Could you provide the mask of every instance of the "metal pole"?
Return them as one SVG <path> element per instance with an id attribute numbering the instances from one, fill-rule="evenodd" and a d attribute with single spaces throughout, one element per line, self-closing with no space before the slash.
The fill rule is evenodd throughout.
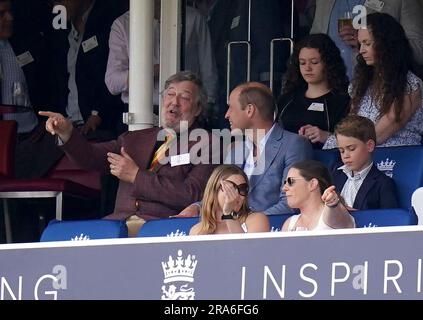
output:
<path id="1" fill-rule="evenodd" d="M 293 39 L 294 39 L 294 0 L 291 0 L 291 29 L 290 38 Z"/>
<path id="2" fill-rule="evenodd" d="M 252 4 L 252 0 L 249 0 L 248 17 L 248 36 L 247 41 L 250 42 L 251 42 L 251 20 Z"/>
<path id="3" fill-rule="evenodd" d="M 179 71 L 180 71 L 181 41 L 181 31 L 182 27 L 181 16 L 181 0 L 161 0 L 161 12 L 160 35 L 160 73 L 159 77 L 160 89 L 160 93 L 164 88 L 164 84 L 167 78 Z M 161 119 L 161 106 L 159 109 L 159 122 Z M 160 107 L 161 105 L 161 98 L 160 96 Z M 142 1 L 138 0 L 133 0 L 136 1 Z"/>
<path id="4" fill-rule="evenodd" d="M 249 41 L 234 41 L 229 43 L 228 42 L 227 57 L 227 82 L 226 93 L 227 101 L 229 101 L 230 87 L 230 81 L 231 75 L 230 71 L 231 67 L 231 54 L 232 46 L 235 45 L 246 45 L 247 47 L 247 77 L 246 82 L 250 81 L 251 75 L 251 45 Z"/>
<path id="5" fill-rule="evenodd" d="M 130 0 L 130 31 L 129 78 L 129 113 L 124 116 L 124 120 L 129 126 L 129 131 L 152 127 L 153 123 L 153 101 L 152 99 L 153 85 L 153 23 L 154 11 L 153 0 L 146 0 L 142 1 L 136 0 Z"/>
<path id="6" fill-rule="evenodd" d="M 274 48 L 275 42 L 283 42 L 288 41 L 290 44 L 290 55 L 292 55 L 293 51 L 294 43 L 292 39 L 288 38 L 276 38 L 271 40 L 270 51 L 270 83 L 269 85 L 271 90 L 273 91 L 274 75 Z"/>
<path id="7" fill-rule="evenodd" d="M 233 45 L 246 45 L 247 47 L 247 77 L 246 81 L 250 81 L 251 77 L 251 26 L 252 16 L 251 18 L 252 10 L 252 0 L 249 0 L 248 5 L 248 24 L 247 37 L 247 41 L 233 41 L 227 44 L 227 80 L 226 93 L 227 101 L 229 100 L 230 90 L 230 82 L 231 74 L 230 76 L 231 58 L 231 50 Z"/>

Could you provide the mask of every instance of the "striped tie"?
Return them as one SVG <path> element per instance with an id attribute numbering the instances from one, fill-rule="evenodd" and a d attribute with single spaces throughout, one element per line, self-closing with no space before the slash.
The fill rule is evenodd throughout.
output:
<path id="1" fill-rule="evenodd" d="M 171 134 L 167 134 L 165 138 L 165 140 L 163 144 L 159 147 L 155 153 L 150 165 L 149 171 L 154 171 L 152 170 L 156 167 L 160 160 L 164 158 L 165 154 L 169 147 L 172 141 L 174 140 L 175 136 Z"/>

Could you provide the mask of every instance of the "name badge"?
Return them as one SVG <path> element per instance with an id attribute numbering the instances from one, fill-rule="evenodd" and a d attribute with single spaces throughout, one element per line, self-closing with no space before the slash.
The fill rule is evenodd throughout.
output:
<path id="1" fill-rule="evenodd" d="M 369 8 L 377 12 L 381 12 L 383 8 L 385 3 L 384 1 L 376 0 L 366 0 L 364 5 Z"/>
<path id="2" fill-rule="evenodd" d="M 239 26 L 240 22 L 240 18 L 242 17 L 238 16 L 234 18 L 233 19 L 231 25 L 231 30 L 234 29 Z"/>
<path id="3" fill-rule="evenodd" d="M 96 36 L 94 36 L 88 39 L 83 42 L 82 41 L 82 45 L 84 53 L 86 53 L 99 46 Z"/>
<path id="4" fill-rule="evenodd" d="M 314 111 L 323 112 L 324 110 L 324 104 L 322 103 L 313 103 L 309 106 L 308 110 L 310 111 Z"/>
<path id="5" fill-rule="evenodd" d="M 16 57 L 18 64 L 21 68 L 33 62 L 35 60 L 29 51 L 27 51 L 21 54 Z"/>
<path id="6" fill-rule="evenodd" d="M 183 154 L 174 156 L 171 157 L 171 167 L 172 167 L 189 164 L 190 162 L 190 155 L 189 153 L 185 153 L 187 154 Z"/>

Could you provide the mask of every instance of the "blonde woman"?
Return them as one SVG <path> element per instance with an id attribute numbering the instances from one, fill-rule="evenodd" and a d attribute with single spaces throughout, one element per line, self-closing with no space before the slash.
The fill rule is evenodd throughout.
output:
<path id="1" fill-rule="evenodd" d="M 247 176 L 239 167 L 232 165 L 221 165 L 214 170 L 207 183 L 204 193 L 202 211 L 200 215 L 200 222 L 193 226 L 190 231 L 190 235 L 220 234 L 237 233 L 266 232 L 270 229 L 268 220 L 265 214 L 258 212 L 251 212 L 248 205 L 248 193 L 249 189 Z"/>

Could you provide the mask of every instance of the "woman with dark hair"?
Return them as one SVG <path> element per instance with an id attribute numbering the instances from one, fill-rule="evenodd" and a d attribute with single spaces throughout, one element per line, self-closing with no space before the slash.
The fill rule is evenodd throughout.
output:
<path id="1" fill-rule="evenodd" d="M 336 193 L 335 188 L 332 184 L 331 176 L 328 170 L 322 163 L 312 160 L 307 160 L 296 163 L 289 170 L 283 189 L 286 194 L 288 205 L 292 208 L 299 209 L 300 214 L 292 216 L 286 220 L 282 227 L 282 231 L 322 230 L 328 230 L 342 228 L 354 228 L 355 224 L 354 219 L 340 200 L 340 196 Z"/>
<path id="2" fill-rule="evenodd" d="M 335 43 L 325 34 L 314 34 L 306 37 L 295 46 L 293 54 L 290 58 L 281 96 L 278 101 L 279 116 L 278 114 L 279 123 L 287 130 L 304 136 L 312 142 L 314 148 L 321 148 L 337 123 L 349 112 L 349 97 L 347 93 L 348 81 L 345 64 Z"/>
<path id="3" fill-rule="evenodd" d="M 190 235 L 221 234 L 236 233 L 259 232 L 266 232 L 270 229 L 268 219 L 265 214 L 258 212 L 251 212 L 248 205 L 248 193 L 249 189 L 247 177 L 243 170 L 234 165 L 220 165 L 214 170 L 209 179 L 205 189 L 202 208 L 200 215 L 200 222 L 193 226 L 190 231 Z"/>
<path id="4" fill-rule="evenodd" d="M 359 29 L 358 38 L 360 45 L 360 52 L 357 58 L 358 61 L 350 90 L 352 105 L 351 112 L 371 119 L 375 124 L 378 145 L 383 146 L 410 145 L 420 145 L 423 132 L 423 119 L 422 80 L 412 72 L 414 63 L 412 52 L 409 42 L 401 25 L 391 15 L 380 13 L 374 13 L 367 16 L 367 28 Z M 324 148 L 336 147 L 336 140 L 330 136 Z"/>

